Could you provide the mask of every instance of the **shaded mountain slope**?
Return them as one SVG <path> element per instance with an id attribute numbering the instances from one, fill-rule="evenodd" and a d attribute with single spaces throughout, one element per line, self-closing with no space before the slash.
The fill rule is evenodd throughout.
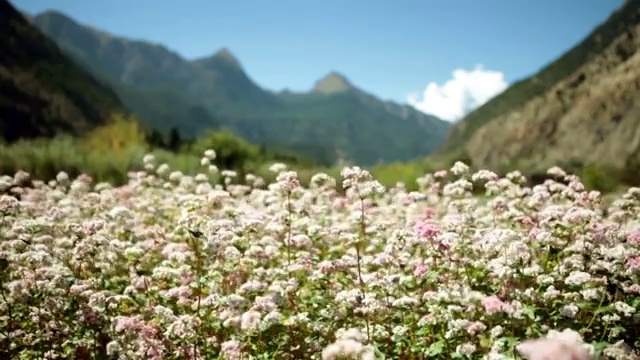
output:
<path id="1" fill-rule="evenodd" d="M 134 113 L 141 122 L 149 129 L 153 129 L 166 136 L 174 129 L 179 130 L 182 136 L 193 138 L 201 134 L 203 129 L 215 129 L 221 126 L 220 122 L 206 109 L 201 105 L 193 103 L 184 94 L 180 93 L 172 86 L 158 86 L 143 90 L 118 80 L 105 71 L 88 63 L 86 58 L 76 53 L 69 52 L 68 56 L 78 64 L 82 66 L 97 79 L 110 86 L 119 96 L 125 106 Z"/>
<path id="2" fill-rule="evenodd" d="M 65 56 L 54 43 L 33 26 L 6 0 L 0 0 L 0 48 L 2 52 L 0 59 L 0 133 L 5 140 L 11 142 L 19 139 L 43 136 L 49 137 L 61 132 L 73 134 L 81 134 L 106 122 L 110 116 L 116 112 L 126 112 L 115 92 L 95 79 L 83 69 Z"/>

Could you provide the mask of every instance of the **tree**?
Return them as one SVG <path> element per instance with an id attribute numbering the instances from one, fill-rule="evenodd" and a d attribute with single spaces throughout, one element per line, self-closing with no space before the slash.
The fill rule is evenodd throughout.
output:
<path id="1" fill-rule="evenodd" d="M 111 156 L 118 158 L 130 155 L 133 149 L 147 148 L 146 135 L 139 121 L 134 116 L 117 113 L 113 115 L 108 124 L 95 129 L 86 136 L 81 144 L 81 148 L 89 152 L 98 151 L 107 153 Z"/>
<path id="2" fill-rule="evenodd" d="M 198 155 L 202 155 L 206 149 L 212 149 L 216 151 L 217 156 L 215 162 L 219 168 L 224 169 L 236 170 L 241 172 L 244 171 L 248 161 L 259 157 L 259 148 L 251 144 L 227 130 L 220 130 L 218 131 L 210 131 L 192 145 L 191 151 Z"/>
<path id="3" fill-rule="evenodd" d="M 169 137 L 167 146 L 169 150 L 176 152 L 179 150 L 182 144 L 182 138 L 179 131 L 177 127 L 172 127 L 169 134 Z"/>
<path id="4" fill-rule="evenodd" d="M 160 132 L 155 129 L 151 129 L 146 137 L 146 141 L 151 147 L 166 148 L 167 146 L 165 142 L 164 136 Z"/>

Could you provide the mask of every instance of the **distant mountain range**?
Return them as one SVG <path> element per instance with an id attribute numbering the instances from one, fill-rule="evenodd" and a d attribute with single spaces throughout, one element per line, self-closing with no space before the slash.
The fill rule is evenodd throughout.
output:
<path id="1" fill-rule="evenodd" d="M 476 166 L 497 169 L 516 166 L 523 168 L 541 170 L 553 165 L 572 164 L 577 167 L 586 164 L 598 164 L 617 169 L 634 169 L 640 172 L 640 14 L 640 0 L 628 0 L 580 43 L 534 75 L 514 84 L 501 94 L 469 114 L 452 128 L 447 141 L 437 154 L 468 159 Z"/>
<path id="2" fill-rule="evenodd" d="M 97 81 L 87 72 L 64 55 L 54 43 L 32 26 L 11 4 L 4 0 L 0 1 L 0 140 L 13 141 L 23 138 L 45 137 L 64 132 L 77 135 L 81 135 L 98 126 L 106 123 L 113 114 L 127 112 L 114 91 Z"/>
<path id="3" fill-rule="evenodd" d="M 56 43 L 70 57 L 112 88 L 127 108 L 135 113 L 148 125 L 165 133 L 176 127 L 184 137 L 195 137 L 208 129 L 226 127 L 253 143 L 290 149 L 327 161 L 347 160 L 363 165 L 411 159 L 429 154 L 440 146 L 446 137 L 450 126 L 448 122 L 420 112 L 409 106 L 381 100 L 350 83 L 345 76 L 333 71 L 317 82 L 311 91 L 303 93 L 275 92 L 264 89 L 254 83 L 245 73 L 239 60 L 227 49 L 220 50 L 211 56 L 191 61 L 160 45 L 109 34 L 79 23 L 59 12 L 48 11 L 29 18 L 33 24 Z"/>

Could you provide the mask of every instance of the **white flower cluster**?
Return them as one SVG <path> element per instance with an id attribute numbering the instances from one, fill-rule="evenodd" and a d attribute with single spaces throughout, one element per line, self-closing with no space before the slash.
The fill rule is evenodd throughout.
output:
<path id="1" fill-rule="evenodd" d="M 336 334 L 336 341 L 325 348 L 322 352 L 322 360 L 334 360 L 342 358 L 364 360 L 376 360 L 374 349 L 371 346 L 363 345 L 364 337 L 359 329 L 353 328 L 345 330 L 341 329 Z"/>

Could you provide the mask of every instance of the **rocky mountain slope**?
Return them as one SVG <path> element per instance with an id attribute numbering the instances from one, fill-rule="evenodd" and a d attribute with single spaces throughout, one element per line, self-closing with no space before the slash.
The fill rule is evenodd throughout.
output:
<path id="1" fill-rule="evenodd" d="M 33 23 L 71 55 L 93 72 L 107 79 L 125 103 L 147 123 L 163 131 L 175 125 L 186 136 L 194 136 L 216 126 L 227 127 L 253 143 L 292 149 L 326 161 L 349 160 L 363 165 L 400 160 L 406 160 L 428 154 L 443 143 L 449 127 L 448 123 L 409 107 L 380 100 L 350 84 L 346 78 L 336 73 L 331 73 L 319 81 L 311 92 L 299 93 L 277 93 L 261 88 L 247 75 L 238 59 L 226 48 L 208 57 L 189 61 L 163 46 L 112 35 L 79 23 L 59 12 L 50 11 L 32 17 Z M 171 103 L 172 96 L 179 100 L 180 108 L 199 107 L 197 112 L 181 110 L 174 116 L 164 116 L 165 110 L 152 105 Z"/>
<path id="2" fill-rule="evenodd" d="M 556 164 L 597 164 L 619 169 L 640 164 L 640 101 L 640 28 L 640 0 L 629 0 L 584 40 L 557 60 L 533 76 L 517 83 L 495 98 L 469 115 L 453 128 L 442 153 L 457 154 L 471 160 L 474 165 L 499 169 L 505 167 L 518 166 L 537 171 Z"/>
<path id="3" fill-rule="evenodd" d="M 115 92 L 95 79 L 83 69 L 65 56 L 56 45 L 32 25 L 6 0 L 0 0 L 0 81 L 0 139 L 11 142 L 24 138 L 43 136 L 52 136 L 61 132 L 73 134 L 81 134 L 106 122 L 113 113 L 126 111 Z"/>

